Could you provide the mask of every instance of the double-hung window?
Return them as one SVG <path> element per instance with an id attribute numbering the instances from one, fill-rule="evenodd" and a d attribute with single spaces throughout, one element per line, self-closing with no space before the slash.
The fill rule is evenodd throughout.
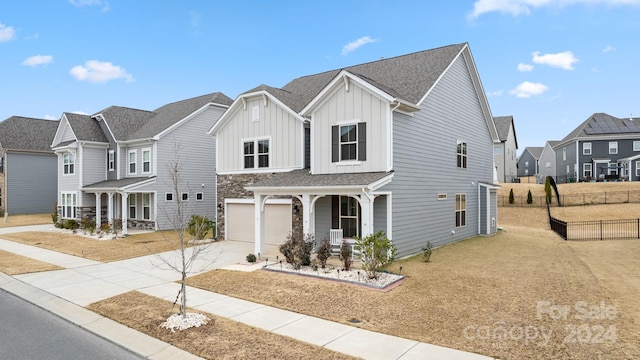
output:
<path id="1" fill-rule="evenodd" d="M 150 173 L 151 171 L 151 150 L 149 149 L 143 149 L 142 152 L 142 172 L 145 173 Z"/>
<path id="2" fill-rule="evenodd" d="M 151 194 L 147 193 L 143 193 L 142 196 L 143 215 L 143 219 L 148 220 L 150 219 L 150 202 Z"/>
<path id="3" fill-rule="evenodd" d="M 585 178 L 589 178 L 593 176 L 592 173 L 592 164 L 590 163 L 584 163 L 583 166 L 583 177 Z"/>
<path id="4" fill-rule="evenodd" d="M 108 171 L 114 171 L 115 167 L 115 154 L 114 150 L 109 150 L 108 153 Z"/>
<path id="5" fill-rule="evenodd" d="M 243 141 L 243 163 L 245 169 L 260 168 L 269 168 L 270 148 L 269 139 L 260 139 L 258 140 Z"/>
<path id="6" fill-rule="evenodd" d="M 636 165 L 635 172 L 636 176 L 640 177 L 640 161 L 636 161 L 635 164 Z"/>
<path id="7" fill-rule="evenodd" d="M 62 218 L 69 219 L 76 219 L 76 202 L 77 196 L 75 192 L 61 192 L 61 202 Z"/>
<path id="8" fill-rule="evenodd" d="M 455 226 L 457 227 L 466 226 L 466 194 L 456 194 L 455 205 Z"/>
<path id="9" fill-rule="evenodd" d="M 613 141 L 609 142 L 609 154 L 618 154 L 618 142 L 616 141 Z"/>
<path id="10" fill-rule="evenodd" d="M 467 143 L 462 141 L 457 141 L 457 167 L 460 168 L 467 168 Z"/>
<path id="11" fill-rule="evenodd" d="M 129 213 L 128 215 L 130 219 L 136 219 L 136 211 L 137 207 L 136 200 L 136 194 L 130 194 L 128 200 L 129 198 Z"/>
<path id="12" fill-rule="evenodd" d="M 68 152 L 63 155 L 63 173 L 66 175 L 70 175 L 74 174 L 75 170 L 75 156 L 72 152 Z"/>
<path id="13" fill-rule="evenodd" d="M 137 170 L 137 150 L 130 150 L 128 153 L 128 173 L 131 175 L 136 174 Z"/>
<path id="14" fill-rule="evenodd" d="M 633 141 L 633 151 L 640 151 L 640 141 Z"/>
<path id="15" fill-rule="evenodd" d="M 366 161 L 366 122 L 357 122 L 359 123 L 354 123 L 332 126 L 331 131 L 332 132 L 331 137 L 332 145 L 331 149 L 332 153 L 332 162 L 351 161 Z"/>
<path id="16" fill-rule="evenodd" d="M 587 143 L 583 143 L 583 155 L 591 155 L 592 153 L 592 144 L 589 142 L 585 142 Z"/>

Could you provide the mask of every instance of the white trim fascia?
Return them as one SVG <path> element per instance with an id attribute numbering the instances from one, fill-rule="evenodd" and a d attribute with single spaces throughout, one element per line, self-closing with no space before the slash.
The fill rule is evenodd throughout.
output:
<path id="1" fill-rule="evenodd" d="M 393 132 L 394 116 L 390 104 L 387 108 L 386 134 L 387 138 L 386 156 L 387 157 L 386 162 L 386 172 L 393 170 Z"/>
<path id="2" fill-rule="evenodd" d="M 374 182 L 368 185 L 369 192 L 370 191 L 374 191 L 390 183 L 394 177 L 394 173 L 390 173 L 390 174 L 381 179 Z"/>
<path id="3" fill-rule="evenodd" d="M 278 169 L 270 168 L 256 168 L 254 169 L 229 170 L 221 171 L 217 171 L 217 175 L 232 175 L 241 174 L 268 173 L 289 172 L 295 170 L 302 169 L 300 168 L 276 168 Z"/>
<path id="4" fill-rule="evenodd" d="M 301 128 L 301 132 L 300 136 L 301 142 L 301 148 L 299 149 L 301 157 L 301 163 L 299 164 L 303 169 L 305 166 L 305 144 L 306 140 L 305 135 L 305 126 L 304 122 Z M 310 133 L 310 139 L 311 137 L 311 128 L 309 125 Z M 311 147 L 310 150 L 311 152 Z"/>
<path id="5" fill-rule="evenodd" d="M 632 161 L 640 158 L 640 154 L 638 154 L 630 157 L 618 159 L 618 161 Z"/>
<path id="6" fill-rule="evenodd" d="M 315 135 L 314 127 L 318 126 L 315 124 L 314 120 L 315 114 L 311 114 L 310 127 L 310 173 L 313 174 L 315 173 L 315 149 L 316 143 L 314 133 Z"/>
<path id="7" fill-rule="evenodd" d="M 436 80 L 423 96 L 418 102 L 416 105 L 421 106 L 430 94 L 433 89 L 437 86 L 444 76 L 453 65 L 467 45 L 461 49 L 461 50 L 448 65 L 441 74 L 440 74 Z"/>
<path id="8" fill-rule="evenodd" d="M 152 158 L 151 160 L 152 164 L 152 168 L 151 175 L 153 176 L 157 176 L 157 155 L 158 151 L 157 148 L 158 142 L 154 142 L 152 146 L 152 152 L 151 154 Z"/>
<path id="9" fill-rule="evenodd" d="M 84 161 L 83 156 L 83 146 L 79 146 L 77 149 L 75 156 L 75 167 L 74 171 L 77 171 L 78 179 L 79 180 L 78 184 L 81 188 L 84 184 L 83 179 L 83 166 L 82 166 Z"/>
<path id="10" fill-rule="evenodd" d="M 107 187 L 101 188 L 97 187 L 91 188 L 81 188 L 81 191 L 93 193 L 98 192 L 109 192 L 113 191 L 118 192 L 124 192 L 128 193 L 134 191 L 139 187 L 148 185 L 156 183 L 156 177 L 152 177 L 145 180 L 132 184 L 117 188 L 111 187 Z M 153 191 L 147 191 L 150 193 Z"/>
<path id="11" fill-rule="evenodd" d="M 70 128 L 73 135 L 77 142 L 77 137 L 74 132 L 69 123 L 65 113 L 63 113 L 61 117 L 60 121 L 56 130 L 56 134 L 55 134 L 51 144 L 52 149 L 55 144 L 61 142 L 59 138 L 61 138 L 64 131 L 63 131 L 66 127 Z"/>
<path id="12" fill-rule="evenodd" d="M 255 199 L 253 198 L 227 198 L 229 199 L 225 199 L 225 205 L 228 204 L 255 204 Z M 280 199 L 268 198 L 270 199 L 266 199 L 266 204 L 292 204 L 292 199 Z"/>
<path id="13" fill-rule="evenodd" d="M 186 116 L 173 124 L 159 133 L 152 137 L 154 140 L 158 140 L 178 127 L 182 125 L 186 122 L 197 116 L 202 113 L 209 108 L 213 108 L 217 104 L 209 102 Z"/>
<path id="14" fill-rule="evenodd" d="M 71 149 L 77 149 L 78 147 L 78 143 L 79 142 L 75 141 L 71 143 L 63 146 L 59 146 L 51 149 L 56 153 L 56 154 Z"/>
<path id="15" fill-rule="evenodd" d="M 137 146 L 147 144 L 156 141 L 154 138 L 142 138 L 140 139 L 129 140 L 123 141 L 117 141 L 118 144 L 126 145 L 131 146 Z"/>
<path id="16" fill-rule="evenodd" d="M 106 149 L 109 147 L 109 143 L 100 142 L 86 141 L 79 141 L 80 144 L 85 147 L 94 148 L 99 148 Z"/>
<path id="17" fill-rule="evenodd" d="M 289 187 L 284 188 L 282 187 L 262 187 L 246 186 L 245 190 L 251 191 L 257 194 L 282 195 L 300 194 L 327 195 L 357 195 L 362 194 L 363 186 L 364 185 L 341 185 L 339 186 L 311 186 Z"/>
<path id="18" fill-rule="evenodd" d="M 352 81 L 362 88 L 368 91 L 377 97 L 391 103 L 397 99 L 378 88 L 363 80 L 355 74 L 353 74 L 346 70 L 341 70 L 333 79 L 330 83 L 325 86 L 320 93 L 313 98 L 302 110 L 299 114 L 304 115 L 310 115 L 314 109 L 321 106 L 326 100 L 332 94 L 337 90 L 339 86 L 342 86 L 345 80 Z"/>

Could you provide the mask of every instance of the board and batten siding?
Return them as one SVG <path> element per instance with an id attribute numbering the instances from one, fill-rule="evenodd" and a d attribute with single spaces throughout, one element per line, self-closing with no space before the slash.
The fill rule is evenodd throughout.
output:
<path id="1" fill-rule="evenodd" d="M 477 235 L 478 231 L 478 181 L 493 183 L 493 142 L 464 58 L 458 57 L 420 106 L 422 110 L 411 116 L 394 112 L 394 179 L 380 190 L 392 191 L 393 239 L 400 256 L 416 254 L 429 240 L 435 247 Z M 455 204 L 456 194 L 466 194 L 466 226 L 455 227 Z M 457 140 L 468 144 L 468 167 L 464 169 L 457 167 Z M 438 200 L 438 194 L 446 194 L 446 199 Z"/>
<path id="2" fill-rule="evenodd" d="M 288 169 L 304 167 L 304 123 L 293 115 L 269 99 L 266 106 L 263 97 L 248 99 L 246 103 L 246 111 L 241 105 L 231 116 L 226 125 L 221 128 L 217 137 L 219 154 L 218 159 L 218 171 L 244 171 L 243 164 L 243 141 L 254 139 L 270 139 L 269 169 Z M 259 119 L 254 122 L 253 118 L 254 108 L 257 108 Z M 253 168 L 246 172 L 254 172 Z"/>
<path id="3" fill-rule="evenodd" d="M 7 187 L 5 197 L 6 204 L 5 211 L 10 214 L 28 214 L 49 213 L 54 210 L 57 199 L 57 162 L 56 155 L 52 154 L 44 154 L 12 153 L 10 152 L 6 154 L 5 161 L 6 177 Z"/>
<path id="4" fill-rule="evenodd" d="M 314 174 L 324 174 L 387 171 L 387 149 L 388 143 L 387 130 L 389 103 L 350 81 L 349 90 L 347 92 L 344 85 L 337 86 L 333 93 L 313 112 L 311 124 L 313 137 L 312 166 Z M 360 122 L 366 122 L 366 160 L 362 161 L 336 162 L 332 162 L 332 137 L 331 128 L 335 125 L 355 124 Z"/>
<path id="5" fill-rule="evenodd" d="M 207 132 L 221 116 L 225 109 L 217 106 L 211 106 L 182 124 L 159 139 L 156 146 L 157 166 L 156 172 L 157 176 L 155 183 L 141 188 L 137 191 L 156 193 L 156 204 L 152 195 L 152 210 L 156 215 L 157 228 L 161 230 L 171 228 L 171 219 L 175 219 L 176 209 L 176 202 L 165 202 L 165 194 L 173 191 L 173 184 L 170 173 L 170 165 L 178 161 L 182 169 L 180 173 L 180 193 L 187 192 L 189 200 L 185 204 L 186 216 L 188 220 L 193 213 L 205 216 L 212 220 L 216 220 L 216 185 L 215 160 L 215 145 L 216 139 L 207 133 Z M 196 201 L 196 193 L 203 193 L 203 201 Z M 178 147 L 180 152 L 175 152 Z"/>

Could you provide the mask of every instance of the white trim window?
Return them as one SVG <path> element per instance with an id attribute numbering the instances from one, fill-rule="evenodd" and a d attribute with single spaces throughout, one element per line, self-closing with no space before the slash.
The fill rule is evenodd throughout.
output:
<path id="1" fill-rule="evenodd" d="M 356 161 L 366 161 L 366 140 L 367 126 L 366 122 L 353 122 L 349 123 L 343 123 L 331 126 L 331 162 L 336 163 L 343 162 L 352 163 Z"/>
<path id="2" fill-rule="evenodd" d="M 181 193 L 181 201 L 189 201 L 189 194 L 188 192 L 185 192 Z"/>
<path id="3" fill-rule="evenodd" d="M 142 173 L 147 174 L 151 172 L 151 149 L 143 149 L 142 152 Z"/>
<path id="4" fill-rule="evenodd" d="M 635 161 L 635 173 L 637 177 L 640 177 L 640 161 Z"/>
<path id="5" fill-rule="evenodd" d="M 618 142 L 616 141 L 613 141 L 609 142 L 609 154 L 618 154 Z"/>
<path id="6" fill-rule="evenodd" d="M 608 174 L 611 175 L 619 175 L 618 172 L 618 165 L 616 162 L 612 162 L 608 164 L 609 169 L 608 170 Z"/>
<path id="7" fill-rule="evenodd" d="M 77 194 L 74 192 L 61 192 L 61 199 L 60 203 L 62 212 L 62 218 L 67 219 L 75 219 L 76 217 Z"/>
<path id="8" fill-rule="evenodd" d="M 129 219 L 136 219 L 136 211 L 137 207 L 136 194 L 130 194 L 128 198 L 128 203 L 129 207 L 128 216 Z"/>
<path id="9" fill-rule="evenodd" d="M 63 154 L 63 174 L 66 175 L 73 175 L 75 172 L 75 155 L 71 152 L 67 152 Z"/>
<path id="10" fill-rule="evenodd" d="M 591 155 L 592 153 L 592 145 L 590 142 L 586 142 L 584 143 L 583 144 L 583 155 Z"/>
<path id="11" fill-rule="evenodd" d="M 270 161 L 270 139 L 255 139 L 251 140 L 243 141 L 243 166 L 245 169 L 262 168 L 268 168 Z"/>
<path id="12" fill-rule="evenodd" d="M 108 153 L 108 171 L 114 171 L 115 169 L 115 151 L 113 150 L 109 150 Z"/>
<path id="13" fill-rule="evenodd" d="M 566 153 L 566 147 L 562 149 L 562 160 L 565 161 L 566 161 L 567 158 Z M 568 171 L 567 172 L 568 174 Z"/>
<path id="14" fill-rule="evenodd" d="M 455 205 L 455 227 L 461 227 L 466 225 L 466 194 L 456 194 Z"/>
<path id="15" fill-rule="evenodd" d="M 584 163 L 583 166 L 583 177 L 586 178 L 590 178 L 593 176 L 592 169 L 592 164 L 590 163 Z"/>
<path id="16" fill-rule="evenodd" d="M 171 192 L 166 192 L 165 195 L 165 201 L 168 202 L 173 202 L 174 200 L 174 194 Z"/>
<path id="17" fill-rule="evenodd" d="M 196 201 L 203 201 L 203 193 L 201 192 L 197 192 L 196 195 Z"/>
<path id="18" fill-rule="evenodd" d="M 640 151 L 640 141 L 633 141 L 633 151 Z"/>
<path id="19" fill-rule="evenodd" d="M 460 168 L 467 168 L 467 158 L 468 156 L 467 143 L 462 141 L 457 141 L 457 167 Z"/>
<path id="20" fill-rule="evenodd" d="M 135 175 L 137 172 L 137 150 L 129 150 L 128 153 L 128 174 L 131 175 Z"/>
<path id="21" fill-rule="evenodd" d="M 143 217 L 144 220 L 150 220 L 150 213 L 151 209 L 150 204 L 151 194 L 149 193 L 143 193 L 142 196 Z"/>

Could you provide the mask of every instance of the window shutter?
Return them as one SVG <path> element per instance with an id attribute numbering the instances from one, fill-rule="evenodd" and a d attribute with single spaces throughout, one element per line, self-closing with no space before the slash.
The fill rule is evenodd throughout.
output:
<path id="1" fill-rule="evenodd" d="M 358 160 L 361 161 L 365 161 L 366 159 L 366 122 L 361 122 L 359 123 L 358 124 Z"/>
<path id="2" fill-rule="evenodd" d="M 338 162 L 339 160 L 339 126 L 335 125 L 337 126 L 332 126 L 331 130 L 332 136 L 332 144 L 331 148 L 332 154 L 332 162 Z"/>
<path id="3" fill-rule="evenodd" d="M 340 205 L 339 196 L 334 195 L 332 196 L 331 197 L 331 203 L 332 211 L 331 213 L 332 217 L 331 216 L 332 222 L 332 229 L 336 229 L 340 228 L 339 215 L 340 209 Z"/>

